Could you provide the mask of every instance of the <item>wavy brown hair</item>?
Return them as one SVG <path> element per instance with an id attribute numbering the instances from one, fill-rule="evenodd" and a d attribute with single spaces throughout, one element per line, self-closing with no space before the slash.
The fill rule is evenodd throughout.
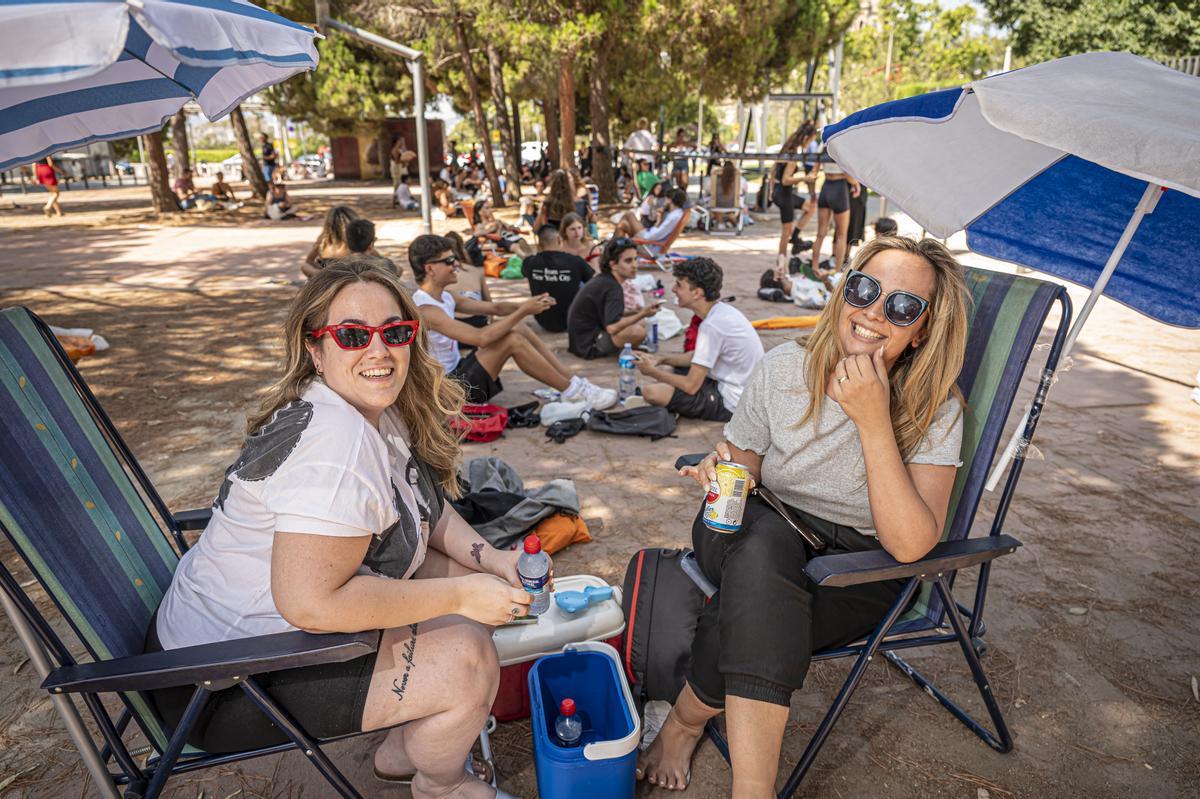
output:
<path id="1" fill-rule="evenodd" d="M 906 348 L 889 373 L 891 422 L 899 450 L 906 461 L 913 455 L 929 428 L 941 404 L 950 396 L 956 397 L 965 409 L 965 400 L 956 384 L 965 356 L 970 298 L 964 269 L 940 241 L 930 238 L 916 240 L 905 237 L 880 237 L 872 240 L 859 249 L 848 268 L 862 270 L 876 254 L 888 250 L 900 250 L 922 257 L 935 271 L 935 287 L 925 319 L 925 339 L 918 348 Z M 845 301 L 843 291 L 834 291 L 806 345 L 808 354 L 804 376 L 812 401 L 798 424 L 804 424 L 819 416 L 825 400 L 825 388 L 838 362 L 844 355 L 839 344 L 837 328 Z"/>
<path id="2" fill-rule="evenodd" d="M 571 184 L 571 178 L 565 170 L 559 169 L 552 172 L 547 183 L 546 196 L 544 200 L 547 220 L 556 219 L 561 221 L 565 215 L 575 210 L 575 199 Z"/>
<path id="3" fill-rule="evenodd" d="M 356 256 L 336 260 L 309 280 L 292 303 L 284 324 L 284 359 L 282 376 L 266 390 L 260 408 L 248 420 L 247 431 L 251 436 L 263 428 L 280 408 L 298 400 L 317 375 L 313 361 L 306 344 L 312 332 L 326 325 L 329 308 L 337 295 L 348 285 L 360 282 L 372 282 L 383 286 L 395 297 L 404 319 L 419 319 L 416 306 L 396 276 Z M 429 354 L 426 333 L 423 326 L 412 344 L 407 376 L 394 406 L 408 430 L 412 451 L 434 470 L 447 494 L 457 497 L 459 490 L 456 474 L 460 454 L 459 439 L 449 431 L 447 419 L 460 418 L 465 396 L 460 384 L 446 376 L 440 364 Z"/>

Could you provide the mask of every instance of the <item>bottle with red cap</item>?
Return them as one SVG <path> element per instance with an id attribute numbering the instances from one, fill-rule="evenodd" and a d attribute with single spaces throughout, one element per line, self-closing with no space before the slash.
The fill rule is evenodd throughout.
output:
<path id="1" fill-rule="evenodd" d="M 576 706 L 574 700 L 570 698 L 564 698 L 560 704 L 560 713 L 555 722 L 555 732 L 558 745 L 565 747 L 573 747 L 579 745 L 583 730 L 582 723 L 576 713 Z"/>
<path id="2" fill-rule="evenodd" d="M 549 581 L 550 559 L 547 554 L 542 551 L 540 539 L 537 535 L 528 535 L 524 541 L 524 553 L 519 557 L 517 565 L 518 575 L 524 589 L 533 596 L 528 611 L 528 616 L 538 616 L 548 611 L 550 600 Z"/>

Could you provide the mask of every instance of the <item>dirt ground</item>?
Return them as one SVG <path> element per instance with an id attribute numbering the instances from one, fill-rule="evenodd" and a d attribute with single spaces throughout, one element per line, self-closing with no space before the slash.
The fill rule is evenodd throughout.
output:
<path id="1" fill-rule="evenodd" d="M 1054 387 L 1005 528 L 1025 545 L 995 565 L 988 597 L 986 668 L 1016 741 L 1012 754 L 991 751 L 893 668 L 875 663 L 797 795 L 812 797 L 1200 797 L 1200 635 L 1195 567 L 1200 558 L 1200 406 L 1188 399 L 1200 361 L 1200 332 L 1172 329 L 1102 299 L 1081 338 L 1071 367 Z M 276 371 L 281 323 L 305 252 L 319 230 L 320 215 L 330 204 L 349 202 L 378 222 L 383 252 L 404 263 L 404 243 L 419 232 L 417 215 L 392 212 L 383 185 L 320 183 L 292 187 L 311 220 L 265 223 L 252 208 L 228 215 L 156 219 L 144 209 L 144 188 L 65 193 L 63 220 L 42 220 L 36 196 L 5 195 L 0 205 L 0 305 L 25 304 L 54 325 L 95 328 L 113 348 L 81 363 L 82 372 L 173 510 L 207 505 L 238 448 L 246 412 Z M 516 467 L 528 485 L 563 476 L 575 480 L 594 540 L 556 555 L 558 574 L 591 573 L 617 584 L 631 555 L 641 547 L 686 545 L 696 495 L 670 468 L 677 454 L 707 450 L 722 434 L 719 424 L 680 420 L 677 437 L 654 442 L 586 433 L 555 446 L 537 429 L 512 430 L 492 445 L 466 444 L 464 458 L 497 454 Z M 96 794 L 5 618 L 0 623 L 0 797 L 82 797 Z M 172 780 L 167 797 L 319 797 L 330 793 L 300 755 L 293 753 Z M 767 217 L 740 238 L 682 237 L 676 250 L 711 254 L 723 265 L 736 306 L 753 319 L 787 311 L 756 299 L 757 276 L 772 264 L 777 223 Z M 790 771 L 850 665 L 845 661 L 815 665 L 805 690 L 795 695 L 780 773 Z M 502 787 L 523 797 L 537 794 L 528 723 L 503 724 L 494 736 Z M 986 716 L 958 651 L 945 647 L 910 659 L 971 711 Z M 330 747 L 339 766 L 369 796 L 406 797 L 409 791 L 372 780 L 372 736 Z M 730 771 L 707 741 L 696 754 L 690 797 L 720 797 L 729 793 Z M 582 362 L 566 353 L 565 333 L 546 338 L 568 364 L 602 385 L 616 385 L 615 362 Z M 501 405 L 526 403 L 535 384 L 515 371 L 505 373 Z M 977 518 L 976 535 L 987 532 L 998 497 L 987 493 Z M 494 282 L 501 298 L 527 293 L 523 285 Z M 974 585 L 961 578 L 955 593 L 969 603 Z M 788 339 L 787 331 L 763 335 L 768 349 Z M 5 543 L 0 556 L 13 569 L 17 558 Z M 980 264 L 954 238 L 964 262 Z M 452 221 L 436 223 L 438 233 L 462 226 Z"/>

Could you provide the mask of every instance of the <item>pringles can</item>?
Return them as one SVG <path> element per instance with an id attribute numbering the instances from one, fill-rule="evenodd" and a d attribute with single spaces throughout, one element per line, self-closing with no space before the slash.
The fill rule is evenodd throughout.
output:
<path id="1" fill-rule="evenodd" d="M 704 522 L 709 528 L 721 533 L 731 534 L 740 531 L 749 487 L 750 474 L 747 467 L 734 462 L 721 461 L 716 464 L 716 478 L 710 484 L 706 499 L 704 514 Z"/>

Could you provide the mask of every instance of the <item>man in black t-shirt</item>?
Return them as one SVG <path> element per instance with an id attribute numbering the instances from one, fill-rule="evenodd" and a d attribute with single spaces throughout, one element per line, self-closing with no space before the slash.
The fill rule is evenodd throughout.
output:
<path id="1" fill-rule="evenodd" d="M 537 232 L 539 252 L 525 259 L 522 264 L 522 272 L 528 281 L 532 297 L 548 292 L 556 301 L 555 305 L 534 317 L 541 327 L 550 332 L 561 332 L 567 329 L 567 313 L 582 285 L 588 282 L 596 273 L 580 256 L 561 251 L 559 232 L 555 227 L 547 225 Z"/>
<path id="2" fill-rule="evenodd" d="M 601 257 L 601 273 L 583 287 L 572 302 L 567 318 L 570 352 L 587 360 L 618 353 L 626 343 L 637 346 L 645 339 L 645 326 L 641 321 L 657 312 L 662 303 L 652 303 L 630 315 L 624 315 L 624 297 L 621 283 L 634 277 L 637 270 L 637 248 L 631 239 L 621 237 L 610 240 Z"/>

